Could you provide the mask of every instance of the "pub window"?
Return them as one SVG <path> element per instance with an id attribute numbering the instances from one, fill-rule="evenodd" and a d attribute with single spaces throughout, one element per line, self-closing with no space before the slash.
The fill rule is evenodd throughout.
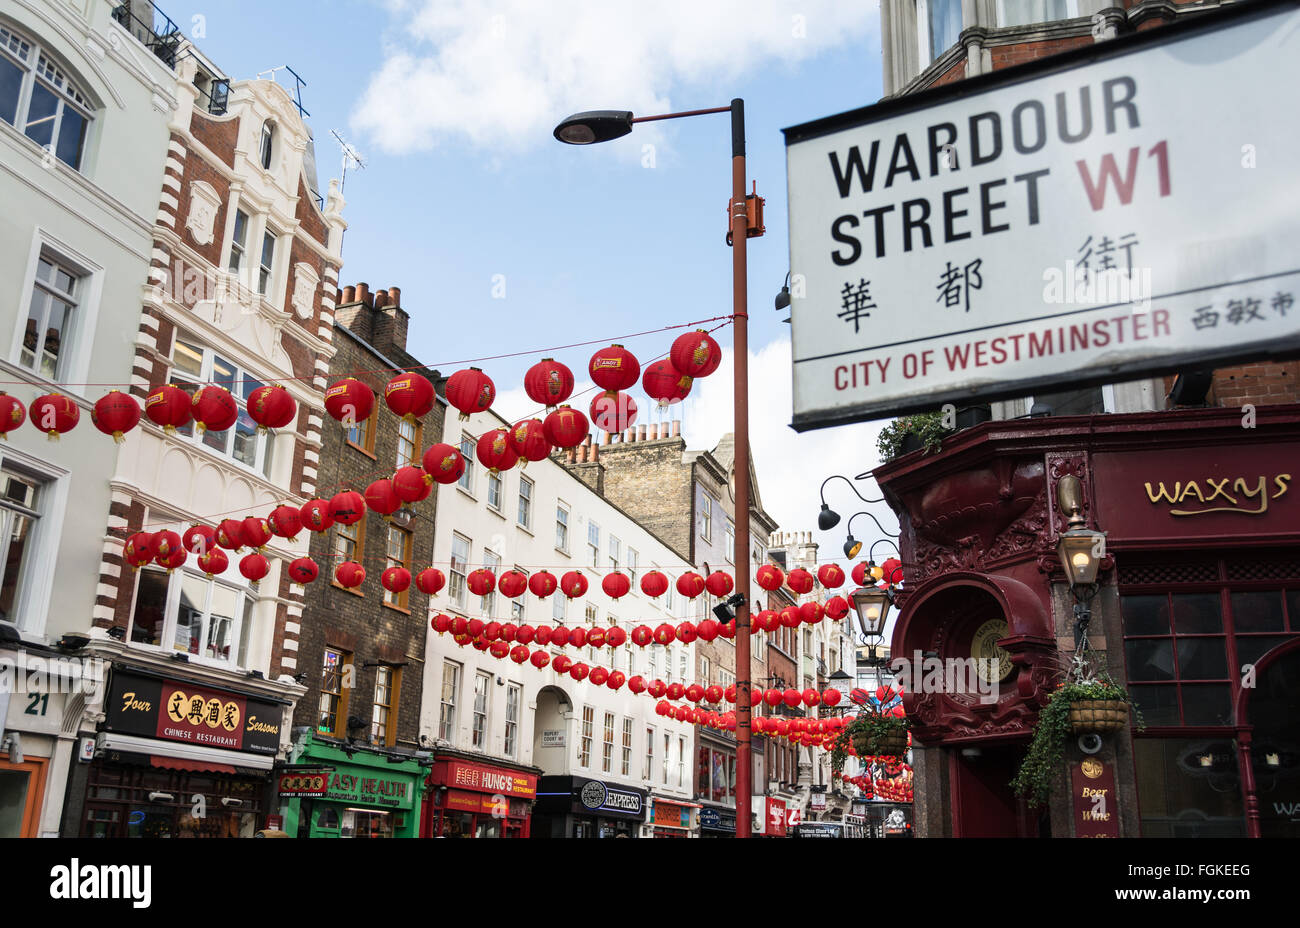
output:
<path id="1" fill-rule="evenodd" d="M 376 668 L 375 686 L 372 713 L 371 743 L 390 746 L 396 742 L 396 725 L 397 695 L 400 677 L 400 669 L 382 665 Z"/>
<path id="2" fill-rule="evenodd" d="M 352 658 L 351 653 L 340 649 L 327 647 L 324 652 L 322 670 L 318 731 L 325 734 L 341 738 L 346 734 L 347 703 L 350 690 L 349 682 Z"/>

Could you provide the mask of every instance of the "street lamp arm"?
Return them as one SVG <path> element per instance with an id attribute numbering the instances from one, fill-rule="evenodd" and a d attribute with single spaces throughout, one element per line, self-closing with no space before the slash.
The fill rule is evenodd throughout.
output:
<path id="1" fill-rule="evenodd" d="M 646 122 L 688 117 L 700 115 L 723 113 L 731 111 L 732 107 L 729 105 L 727 106 L 680 112 L 649 116 L 635 117 L 630 121 L 633 123 Z"/>
<path id="2" fill-rule="evenodd" d="M 866 503 L 877 503 L 885 501 L 883 497 L 879 499 L 868 499 L 859 492 L 853 482 L 843 475 L 833 474 L 826 479 L 821 486 L 820 494 L 821 502 L 825 505 L 825 500 L 824 491 L 826 484 L 835 479 L 841 479 L 846 481 L 849 485 L 851 490 L 857 495 L 859 499 Z M 861 479 L 870 475 L 869 471 L 867 474 L 859 475 L 856 479 Z M 789 275 L 786 276 L 788 281 Z"/>
<path id="3" fill-rule="evenodd" d="M 846 530 L 851 537 L 851 525 L 853 520 L 862 515 L 865 515 L 873 521 L 884 535 L 891 539 L 900 537 L 900 533 L 891 533 L 887 531 L 873 514 L 866 510 L 862 510 L 850 517 Z"/>

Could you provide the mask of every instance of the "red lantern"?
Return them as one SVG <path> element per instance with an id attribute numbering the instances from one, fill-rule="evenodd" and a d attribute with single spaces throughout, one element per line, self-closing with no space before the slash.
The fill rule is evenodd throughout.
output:
<path id="1" fill-rule="evenodd" d="M 300 509 L 289 505 L 282 505 L 275 508 L 266 520 L 272 532 L 277 536 L 292 539 L 302 530 L 302 518 Z"/>
<path id="2" fill-rule="evenodd" d="M 896 558 L 891 558 L 886 560 L 881 564 L 882 572 L 882 579 L 886 584 L 893 585 L 903 582 L 902 562 Z"/>
<path id="3" fill-rule="evenodd" d="M 240 550 L 245 544 L 243 537 L 243 524 L 241 520 L 231 519 L 224 519 L 217 526 L 215 537 L 217 542 L 221 547 L 234 551 Z"/>
<path id="4" fill-rule="evenodd" d="M 494 574 L 490 569 L 480 568 L 471 572 L 468 576 L 466 584 L 471 593 L 478 596 L 488 596 L 495 590 L 496 579 Z"/>
<path id="5" fill-rule="evenodd" d="M 631 581 L 628 576 L 616 571 L 605 576 L 602 581 L 602 588 L 606 595 L 615 600 L 619 599 L 631 590 Z"/>
<path id="6" fill-rule="evenodd" d="M 188 552 L 202 555 L 217 546 L 216 531 L 210 527 L 200 524 L 193 524 L 182 536 L 182 544 Z"/>
<path id="7" fill-rule="evenodd" d="M 867 568 L 867 562 L 861 562 L 852 566 L 851 575 L 853 580 L 857 586 L 864 587 L 869 585 L 875 581 L 868 581 Z"/>
<path id="8" fill-rule="evenodd" d="M 697 638 L 697 630 L 693 623 L 688 621 L 680 624 L 676 630 L 676 638 L 680 641 L 687 644 L 692 643 Z"/>
<path id="9" fill-rule="evenodd" d="M 780 588 L 785 581 L 785 577 L 781 569 L 771 564 L 764 564 L 759 567 L 755 573 L 755 580 L 762 589 L 769 591 L 774 591 Z"/>
<path id="10" fill-rule="evenodd" d="M 683 698 L 685 691 L 685 686 L 681 683 L 674 682 L 670 684 L 667 689 L 667 698 L 673 701 L 678 701 Z"/>
<path id="11" fill-rule="evenodd" d="M 685 696 L 689 701 L 697 703 L 704 698 L 705 688 L 694 682 L 685 689 Z"/>
<path id="12" fill-rule="evenodd" d="M 557 584 L 555 576 L 547 571 L 543 570 L 532 574 L 529 579 L 529 588 L 532 593 L 540 598 L 545 598 L 549 596 L 556 590 Z"/>
<path id="13" fill-rule="evenodd" d="M 797 689 L 789 688 L 783 692 L 783 700 L 787 706 L 793 708 L 799 706 L 802 700 L 802 695 Z"/>
<path id="14" fill-rule="evenodd" d="M 674 367 L 685 375 L 694 378 L 706 377 L 713 373 L 721 363 L 721 351 L 717 342 L 703 328 L 691 333 L 687 333 L 677 337 L 672 344 L 669 357 Z"/>
<path id="15" fill-rule="evenodd" d="M 133 429 L 139 422 L 141 414 L 140 406 L 134 398 L 127 394 L 117 390 L 112 390 L 96 402 L 92 408 L 92 423 L 103 433 L 112 436 L 115 442 L 121 443 L 125 433 Z"/>
<path id="16" fill-rule="evenodd" d="M 699 596 L 705 589 L 706 583 L 703 577 L 698 573 L 691 571 L 683 574 L 677 579 L 676 588 L 681 595 L 689 599 Z"/>
<path id="17" fill-rule="evenodd" d="M 436 394 L 433 386 L 428 379 L 417 373 L 406 372 L 391 379 L 385 388 L 385 402 L 394 413 L 409 422 L 413 423 L 431 411 L 436 401 Z"/>
<path id="18" fill-rule="evenodd" d="M 640 586 L 643 593 L 652 598 L 656 598 L 667 591 L 669 583 L 667 576 L 657 570 L 652 570 L 644 574 L 640 582 Z"/>
<path id="19" fill-rule="evenodd" d="M 720 571 L 715 571 L 709 575 L 705 582 L 706 588 L 711 595 L 721 598 L 729 595 L 734 588 L 734 580 L 730 575 Z"/>
<path id="20" fill-rule="evenodd" d="M 591 669 L 590 674 L 590 682 L 597 686 L 605 684 L 610 675 L 610 671 L 606 668 L 597 666 Z"/>
<path id="21" fill-rule="evenodd" d="M 471 414 L 482 412 L 490 408 L 495 398 L 495 387 L 491 379 L 479 369 L 471 368 L 453 373 L 444 386 L 448 403 L 459 410 L 461 421 L 468 419 Z"/>
<path id="22" fill-rule="evenodd" d="M 432 490 L 432 478 L 420 467 L 412 465 L 400 467 L 391 479 L 392 488 L 398 499 L 403 503 L 412 503 L 419 502 L 427 498 Z"/>
<path id="23" fill-rule="evenodd" d="M 175 558 L 175 552 L 180 551 L 183 556 L 186 552 L 181 538 L 175 531 L 165 530 L 151 534 L 149 542 L 149 551 L 151 559 L 162 565 L 166 566 L 166 562 Z"/>
<path id="24" fill-rule="evenodd" d="M 647 686 L 647 694 L 653 698 L 660 699 L 667 693 L 667 687 L 662 680 L 656 679 Z"/>
<path id="25" fill-rule="evenodd" d="M 810 572 L 803 568 L 796 568 L 791 571 L 787 577 L 786 582 L 789 588 L 798 595 L 804 595 L 812 591 L 815 581 L 814 577 Z"/>
<path id="26" fill-rule="evenodd" d="M 570 599 L 578 598 L 584 595 L 588 589 L 588 582 L 584 574 L 579 571 L 569 571 L 564 574 L 560 581 L 560 590 Z"/>
<path id="27" fill-rule="evenodd" d="M 563 626 L 559 626 L 550 630 L 550 644 L 554 647 L 563 647 L 569 643 L 570 639 L 570 630 Z"/>
<path id="28" fill-rule="evenodd" d="M 588 665 L 582 662 L 578 662 L 571 667 L 569 671 L 571 677 L 575 680 L 579 682 L 587 678 L 588 674 L 590 673 L 590 669 Z"/>
<path id="29" fill-rule="evenodd" d="M 640 625 L 634 628 L 631 633 L 631 640 L 638 646 L 643 648 L 654 640 L 654 633 L 648 626 Z"/>
<path id="30" fill-rule="evenodd" d="M 586 639 L 587 646 L 594 648 L 601 648 L 606 642 L 606 635 L 604 630 L 598 627 L 594 627 L 587 632 Z"/>
<path id="31" fill-rule="evenodd" d="M 215 385 L 207 385 L 196 391 L 190 403 L 190 412 L 196 424 L 196 429 L 200 434 L 204 431 L 223 432 L 235 425 L 238 419 L 239 411 L 237 401 L 227 388 Z"/>
<path id="32" fill-rule="evenodd" d="M 165 384 L 151 392 L 147 397 L 144 404 L 144 413 L 153 422 L 170 434 L 191 421 L 192 412 L 191 408 L 192 400 L 190 394 L 177 385 Z M 32 411 L 33 420 L 37 419 L 36 404 L 33 402 Z"/>
<path id="33" fill-rule="evenodd" d="M 541 420 L 535 418 L 520 421 L 507 431 L 507 437 L 511 447 L 517 456 L 531 462 L 535 462 L 548 458 L 554 448 L 546 435 L 544 425 Z"/>
<path id="34" fill-rule="evenodd" d="M 565 655 L 559 655 L 552 659 L 551 666 L 556 673 L 562 675 L 567 673 L 569 669 L 575 663 L 572 659 Z"/>
<path id="35" fill-rule="evenodd" d="M 60 435 L 69 431 L 78 424 L 80 413 L 78 407 L 69 397 L 56 393 L 38 396 L 30 405 L 30 414 L 33 425 L 45 432 L 49 440 L 57 440 Z M 186 399 L 187 420 L 188 418 L 188 395 L 179 390 Z"/>
<path id="36" fill-rule="evenodd" d="M 645 691 L 647 687 L 647 683 L 642 676 L 637 675 L 627 679 L 627 684 L 629 689 L 634 695 L 638 695 Z"/>
<path id="37" fill-rule="evenodd" d="M 503 641 L 498 640 L 491 645 L 489 652 L 494 658 L 501 659 L 506 657 L 509 653 L 510 649 L 510 645 Z"/>
<path id="38" fill-rule="evenodd" d="M 648 365 L 642 378 L 642 387 L 645 393 L 662 408 L 682 401 L 689 395 L 693 379 L 683 374 L 675 368 L 669 360 L 662 359 L 653 362 Z"/>
<path id="39" fill-rule="evenodd" d="M 498 428 L 485 433 L 478 440 L 476 447 L 476 456 L 480 463 L 494 473 L 510 469 L 517 463 L 518 457 L 509 440 L 509 433 L 506 429 Z"/>
<path id="40" fill-rule="evenodd" d="M 430 596 L 436 595 L 444 586 L 446 581 L 443 573 L 439 570 L 432 568 L 427 568 L 419 573 L 415 579 L 416 586 L 422 592 Z"/>
<path id="41" fill-rule="evenodd" d="M 269 564 L 266 557 L 259 553 L 253 552 L 241 559 L 239 567 L 240 573 L 251 582 L 257 583 L 269 573 Z"/>
<path id="42" fill-rule="evenodd" d="M 300 510 L 300 514 L 303 527 L 315 533 L 325 533 L 333 524 L 333 519 L 330 513 L 330 501 L 321 499 L 313 499 L 304 504 Z"/>
<path id="43" fill-rule="evenodd" d="M 617 343 L 593 353 L 589 363 L 589 373 L 593 382 L 603 390 L 609 393 L 625 390 L 635 385 L 640 375 L 640 364 L 630 351 Z"/>
<path id="44" fill-rule="evenodd" d="M 763 717 L 755 717 L 751 718 L 751 728 L 754 732 L 761 733 L 765 732 L 766 721 Z"/>
<path id="45" fill-rule="evenodd" d="M 565 449 L 575 447 L 583 442 L 588 436 L 590 427 L 586 416 L 580 411 L 563 404 L 545 418 L 543 425 L 545 436 L 555 447 Z"/>
<path id="46" fill-rule="evenodd" d="M 459 451 L 450 444 L 439 443 L 432 446 L 424 452 L 422 459 L 424 471 L 436 482 L 447 485 L 457 482 L 465 472 L 466 461 Z"/>
<path id="47" fill-rule="evenodd" d="M 341 423 L 345 430 L 350 430 L 369 418 L 373 410 L 375 399 L 374 390 L 356 378 L 345 378 L 329 386 L 324 393 L 324 406 L 329 415 Z"/>
<path id="48" fill-rule="evenodd" d="M 606 630 L 606 642 L 612 648 L 616 648 L 625 644 L 628 639 L 627 632 L 620 627 L 616 626 L 612 626 Z"/>
<path id="49" fill-rule="evenodd" d="M 724 690 L 720 685 L 714 684 L 709 686 L 705 690 L 704 697 L 709 703 L 716 704 L 722 702 L 724 695 Z"/>
<path id="50" fill-rule="evenodd" d="M 249 417 L 258 424 L 260 430 L 283 428 L 293 422 L 297 414 L 297 403 L 283 386 L 275 384 L 258 387 L 249 396 L 247 402 L 247 410 Z"/>
<path id="51" fill-rule="evenodd" d="M 673 626 L 666 623 L 662 623 L 654 629 L 653 637 L 655 642 L 662 645 L 667 645 L 676 640 L 676 630 Z"/>
<path id="52" fill-rule="evenodd" d="M 829 707 L 835 707 L 842 701 L 842 694 L 839 690 L 832 688 L 828 688 L 822 692 L 821 697 L 824 704 Z"/>
<path id="53" fill-rule="evenodd" d="M 22 403 L 17 398 L 0 391 L 0 439 L 7 440 L 7 433 L 21 426 L 26 419 L 26 411 Z"/>
<path id="54" fill-rule="evenodd" d="M 366 574 L 365 568 L 360 564 L 353 561 L 347 561 L 338 565 L 335 571 L 335 579 L 342 586 L 349 589 L 357 588 L 364 582 Z"/>
<path id="55" fill-rule="evenodd" d="M 776 689 L 768 689 L 762 694 L 763 700 L 768 706 L 774 708 L 783 702 L 784 695 L 782 690 Z"/>
<path id="56" fill-rule="evenodd" d="M 779 618 L 776 612 L 769 609 L 765 609 L 753 616 L 752 623 L 755 628 L 765 631 L 774 631 L 779 625 Z"/>
<path id="57" fill-rule="evenodd" d="M 549 408 L 554 407 L 568 399 L 574 388 L 575 379 L 571 370 L 565 365 L 550 358 L 546 358 L 529 368 L 525 375 L 524 382 L 525 391 L 532 401 Z"/>
<path id="58" fill-rule="evenodd" d="M 808 601 L 799 606 L 799 611 L 802 621 L 806 624 L 815 624 L 821 621 L 823 614 L 823 607 L 818 603 L 814 601 Z"/>
<path id="59" fill-rule="evenodd" d="M 248 516 L 241 522 L 241 537 L 244 544 L 250 547 L 260 549 L 264 547 L 273 536 L 267 519 L 257 516 Z"/>
<path id="60" fill-rule="evenodd" d="M 585 645 L 587 638 L 587 633 L 585 629 L 578 627 L 567 631 L 567 642 L 576 648 L 580 648 Z M 539 631 L 539 641 L 540 639 L 540 629 Z M 554 637 L 554 631 L 551 636 Z"/>
<path id="61" fill-rule="evenodd" d="M 452 619 L 450 629 L 454 636 L 466 636 L 468 629 L 468 620 L 462 617 L 456 617 Z"/>
<path id="62" fill-rule="evenodd" d="M 497 583 L 498 588 L 502 595 L 510 599 L 514 599 L 526 592 L 528 584 L 528 579 L 527 575 L 517 570 L 510 570 L 500 576 Z"/>
<path id="63" fill-rule="evenodd" d="M 677 706 L 673 712 L 673 717 L 678 721 L 684 722 L 689 720 L 691 716 L 691 712 L 690 709 L 684 706 Z"/>
<path id="64" fill-rule="evenodd" d="M 516 634 L 516 640 L 520 643 L 526 645 L 531 643 L 536 638 L 536 630 L 533 626 L 524 624 L 518 627 Z"/>
<path id="65" fill-rule="evenodd" d="M 201 570 L 209 577 L 223 573 L 229 565 L 228 556 L 219 548 L 213 547 L 198 555 L 196 561 Z"/>
<path id="66" fill-rule="evenodd" d="M 707 642 L 711 642 L 717 638 L 721 631 L 721 623 L 715 619 L 709 618 L 701 621 L 697 626 L 696 631 L 699 638 Z"/>
<path id="67" fill-rule="evenodd" d="M 824 614 L 831 619 L 837 621 L 844 618 L 848 613 L 850 608 L 846 599 L 841 596 L 835 596 L 826 601 L 824 608 Z"/>
<path id="68" fill-rule="evenodd" d="M 838 589 L 845 581 L 845 574 L 842 568 L 838 564 L 829 563 L 821 566 L 818 570 L 818 579 L 824 588 L 831 589 Z"/>
<path id="69" fill-rule="evenodd" d="M 483 636 L 487 641 L 494 642 L 500 639 L 502 624 L 494 620 L 487 623 L 483 631 Z"/>
<path id="70" fill-rule="evenodd" d="M 344 525 L 351 525 L 357 523 L 363 518 L 366 507 L 366 501 L 360 493 L 351 490 L 338 493 L 329 502 L 329 515 L 333 522 Z"/>
<path id="71" fill-rule="evenodd" d="M 637 415 L 637 404 L 629 394 L 623 392 L 598 394 L 592 401 L 589 410 L 591 421 L 596 427 L 608 433 L 621 433 L 635 423 Z"/>
<path id="72" fill-rule="evenodd" d="M 411 583 L 411 574 L 409 570 L 399 567 L 390 567 L 381 572 L 381 585 L 390 592 L 398 594 L 407 590 Z"/>
<path id="73" fill-rule="evenodd" d="M 729 622 L 723 624 L 721 629 L 720 636 L 727 639 L 734 639 L 736 632 L 736 619 L 732 618 Z"/>
<path id="74" fill-rule="evenodd" d="M 794 628 L 799 626 L 802 621 L 802 617 L 797 607 L 791 606 L 781 610 L 779 617 L 781 625 L 788 628 Z"/>
<path id="75" fill-rule="evenodd" d="M 319 569 L 316 563 L 309 557 L 301 557 L 291 562 L 288 569 L 290 579 L 299 584 L 306 584 L 314 581 L 319 576 Z"/>
<path id="76" fill-rule="evenodd" d="M 521 644 L 514 647 L 510 650 L 510 657 L 516 664 L 521 664 L 529 659 L 530 651 L 527 647 Z"/>
<path id="77" fill-rule="evenodd" d="M 506 623 L 502 626 L 501 633 L 501 640 L 508 642 L 512 642 L 516 640 L 518 630 L 517 626 L 512 623 Z"/>
<path id="78" fill-rule="evenodd" d="M 385 478 L 376 481 L 369 485 L 365 492 L 365 503 L 371 509 L 385 516 L 390 515 L 401 507 L 401 501 L 394 490 L 390 479 Z"/>
<path id="79" fill-rule="evenodd" d="M 821 697 L 819 692 L 814 688 L 808 688 L 803 691 L 802 698 L 804 705 L 810 708 L 817 706 L 821 703 Z"/>

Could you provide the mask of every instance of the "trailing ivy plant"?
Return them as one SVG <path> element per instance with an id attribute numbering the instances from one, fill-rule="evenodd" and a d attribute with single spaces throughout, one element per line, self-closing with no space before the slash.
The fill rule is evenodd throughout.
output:
<path id="1" fill-rule="evenodd" d="M 899 455 L 904 439 L 908 434 L 916 435 L 928 453 L 938 450 L 943 440 L 951 431 L 944 426 L 944 418 L 941 412 L 936 411 L 901 417 L 892 421 L 884 427 L 878 435 L 877 448 L 882 460 L 891 460 Z"/>
<path id="2" fill-rule="evenodd" d="M 1113 680 L 1104 669 L 1094 669 L 1098 656 L 1086 650 L 1076 655 L 1064 681 L 1060 683 L 1040 710 L 1032 741 L 1020 768 L 1011 784 L 1016 794 L 1026 797 L 1031 808 L 1047 803 L 1065 765 L 1065 750 L 1072 734 L 1069 716 L 1071 703 L 1086 700 L 1119 700 L 1129 704 L 1140 729 L 1144 727 L 1141 714 L 1125 689 Z"/>

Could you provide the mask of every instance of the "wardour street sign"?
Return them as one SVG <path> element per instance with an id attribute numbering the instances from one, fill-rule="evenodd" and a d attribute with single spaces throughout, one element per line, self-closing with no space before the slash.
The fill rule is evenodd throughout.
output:
<path id="1" fill-rule="evenodd" d="M 957 404 L 1133 379 L 1156 373 L 1300 353 L 1300 16 L 1296 1 L 1242 4 L 1186 22 L 1098 43 L 1062 55 L 786 129 L 792 287 L 794 428 L 799 431 Z"/>

